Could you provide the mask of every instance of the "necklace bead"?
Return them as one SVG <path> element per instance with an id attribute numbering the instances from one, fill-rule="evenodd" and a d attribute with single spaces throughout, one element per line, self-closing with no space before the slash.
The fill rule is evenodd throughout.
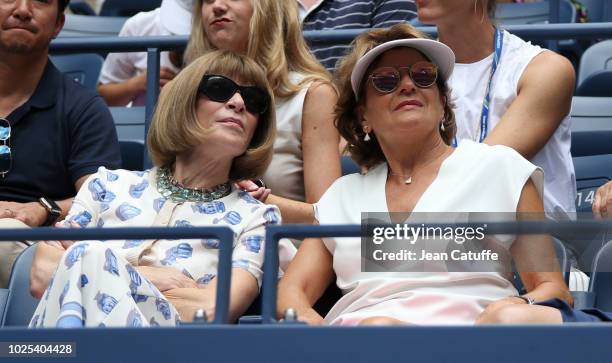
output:
<path id="1" fill-rule="evenodd" d="M 169 168 L 165 167 L 160 167 L 158 171 L 157 180 L 157 188 L 162 196 L 175 202 L 208 202 L 225 197 L 231 193 L 231 183 L 228 181 L 210 188 L 188 188 L 174 178 Z"/>

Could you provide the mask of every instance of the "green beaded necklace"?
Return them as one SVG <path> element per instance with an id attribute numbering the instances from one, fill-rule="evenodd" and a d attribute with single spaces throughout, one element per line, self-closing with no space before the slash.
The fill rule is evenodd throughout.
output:
<path id="1" fill-rule="evenodd" d="M 209 189 L 199 188 L 189 188 L 184 186 L 174 178 L 170 169 L 166 167 L 160 167 L 158 171 L 157 180 L 157 188 L 162 196 L 175 202 L 208 202 L 225 197 L 226 196 L 231 193 L 231 184 L 229 181 L 215 186 Z"/>

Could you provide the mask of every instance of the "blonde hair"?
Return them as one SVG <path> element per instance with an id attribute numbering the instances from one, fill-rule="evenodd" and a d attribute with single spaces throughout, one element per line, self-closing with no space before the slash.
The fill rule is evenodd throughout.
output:
<path id="1" fill-rule="evenodd" d="M 250 0 L 253 7 L 253 14 L 249 24 L 250 35 L 246 55 L 254 60 L 265 69 L 268 80 L 277 97 L 288 97 L 293 95 L 315 80 L 331 84 L 331 76 L 311 53 L 303 37 L 297 7 L 297 2 L 292 0 Z M 202 21 L 202 8 L 203 0 L 195 0 L 194 4 L 191 36 L 185 54 L 185 63 L 188 64 L 198 57 L 211 50 L 217 49 L 206 36 Z M 296 85 L 289 78 L 289 72 L 297 72 L 307 76 Z"/>
<path id="2" fill-rule="evenodd" d="M 351 156 L 360 166 L 371 167 L 386 160 L 383 152 L 374 134 L 371 134 L 371 141 L 363 141 L 365 135 L 357 111 L 358 107 L 365 103 L 365 87 L 368 77 L 364 76 L 358 89 L 360 98 L 356 98 L 351 85 L 351 75 L 357 61 L 370 50 L 379 45 L 394 40 L 412 38 L 427 38 L 427 36 L 408 24 L 398 24 L 389 28 L 383 29 L 372 29 L 361 34 L 351 42 L 352 51 L 341 60 L 338 68 L 336 81 L 339 92 L 339 98 L 334 113 L 334 123 L 340 134 L 347 142 L 347 150 Z M 446 131 L 440 131 L 441 137 L 446 144 L 450 145 L 455 135 L 456 129 L 455 117 L 450 99 L 450 90 L 447 84 L 442 78 L 438 77 L 436 84 L 445 101 L 443 105 L 444 113 L 443 123 Z M 370 68 L 364 74 L 370 74 Z M 374 61 L 370 67 L 375 65 Z"/>
<path id="3" fill-rule="evenodd" d="M 148 152 L 155 166 L 169 166 L 176 160 L 176 156 L 190 151 L 195 147 L 204 143 L 208 137 L 209 131 L 201 125 L 197 118 L 196 110 L 199 94 L 199 86 L 204 75 L 209 74 L 221 75 L 262 88 L 270 95 L 270 102 L 273 102 L 272 93 L 264 72 L 252 59 L 226 51 L 212 51 L 195 60 L 183 70 L 170 82 L 163 87 L 147 137 Z M 244 154 L 234 159 L 230 172 L 231 181 L 257 178 L 263 174 L 271 160 L 276 129 L 275 124 L 275 114 L 272 104 L 264 114 L 259 115 L 256 129 L 247 149 Z"/>

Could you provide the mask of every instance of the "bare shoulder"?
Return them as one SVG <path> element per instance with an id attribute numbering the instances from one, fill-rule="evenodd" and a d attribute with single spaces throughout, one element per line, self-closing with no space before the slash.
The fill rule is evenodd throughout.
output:
<path id="1" fill-rule="evenodd" d="M 544 51 L 535 57 L 528 65 L 520 80 L 519 85 L 537 85 L 538 87 L 567 86 L 573 89 L 575 81 L 575 71 L 570 61 L 566 58 L 558 54 L 551 51 Z"/>
<path id="2" fill-rule="evenodd" d="M 309 87 L 306 96 L 307 99 L 317 100 L 321 101 L 330 100 L 335 101 L 337 98 L 337 91 L 330 82 L 322 81 L 319 80 L 312 83 Z"/>

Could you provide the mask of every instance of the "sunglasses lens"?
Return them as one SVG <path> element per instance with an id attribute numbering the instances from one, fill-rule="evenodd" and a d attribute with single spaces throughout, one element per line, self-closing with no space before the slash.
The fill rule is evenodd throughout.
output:
<path id="1" fill-rule="evenodd" d="M 245 103 L 246 108 L 250 113 L 257 114 L 262 114 L 266 112 L 269 106 L 269 98 L 266 92 L 259 88 L 255 87 L 244 87 L 241 92 L 243 98 Z"/>
<path id="2" fill-rule="evenodd" d="M 415 84 L 419 87 L 424 88 L 428 87 L 432 85 L 436 82 L 437 76 L 437 67 L 429 62 L 420 62 L 412 65 L 410 69 L 410 75 Z"/>
<path id="3" fill-rule="evenodd" d="M 391 68 L 384 68 L 375 71 L 371 76 L 372 82 L 374 86 L 379 92 L 384 93 L 389 93 L 395 90 L 399 83 L 400 79 L 399 74 L 395 69 Z"/>
<path id="4" fill-rule="evenodd" d="M 0 141 L 6 141 L 10 138 L 11 134 L 11 128 L 9 123 L 7 120 L 0 118 Z"/>
<path id="5" fill-rule="evenodd" d="M 11 152 L 10 148 L 6 145 L 0 145 L 0 174 L 3 175 L 9 172 L 9 171 L 11 167 Z"/>
<path id="6" fill-rule="evenodd" d="M 238 88 L 236 84 L 231 80 L 227 78 L 220 76 L 208 76 L 204 81 L 200 87 L 200 91 L 204 94 L 210 99 L 216 102 L 224 102 L 230 99 L 234 95 Z"/>

